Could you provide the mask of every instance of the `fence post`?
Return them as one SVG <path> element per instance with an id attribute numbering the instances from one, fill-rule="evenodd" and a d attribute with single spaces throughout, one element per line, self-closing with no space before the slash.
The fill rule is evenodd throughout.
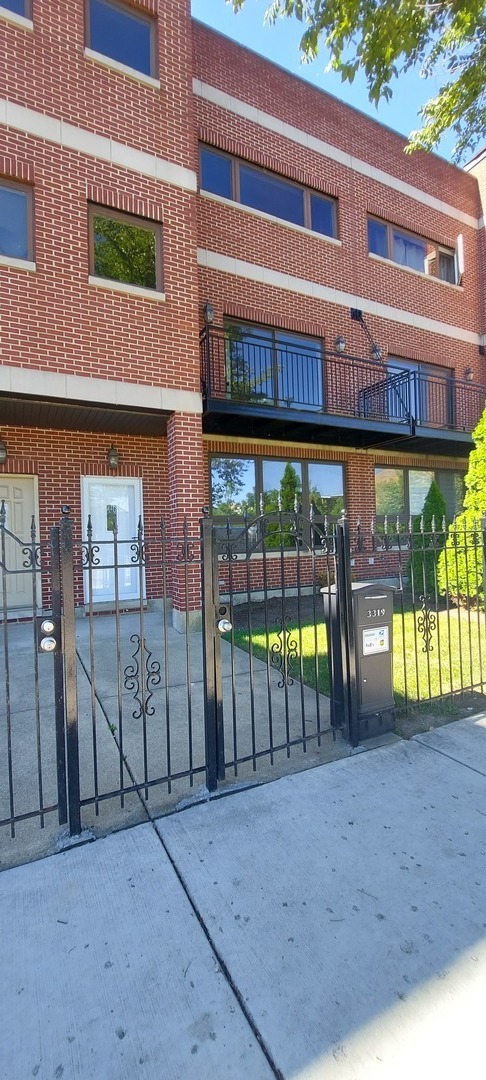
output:
<path id="1" fill-rule="evenodd" d="M 66 824 L 68 820 L 66 772 L 65 708 L 63 654 L 62 633 L 60 647 L 53 654 L 54 675 L 55 715 L 58 806 L 58 814 L 59 824 Z M 51 576 L 52 610 L 53 618 L 57 625 L 61 626 L 62 607 L 61 602 L 61 566 L 60 543 L 60 526 L 55 526 L 50 529 L 51 551 Z"/>
<path id="2" fill-rule="evenodd" d="M 73 546 L 72 520 L 69 516 L 69 507 L 63 507 L 60 529 L 61 580 L 63 604 L 62 636 L 64 663 L 66 736 L 68 804 L 69 831 L 71 836 L 78 835 L 81 831 L 80 787 L 78 725 L 77 673 L 75 622 Z"/>
<path id="3" fill-rule="evenodd" d="M 351 558 L 349 525 L 344 511 L 336 526 L 336 563 L 337 615 L 339 622 L 341 665 L 343 680 L 343 707 L 345 728 L 352 746 L 356 747 L 359 742 L 356 673 L 356 647 L 352 591 Z"/>
<path id="4" fill-rule="evenodd" d="M 214 651 L 215 621 L 214 616 L 213 591 L 212 522 L 205 511 L 201 523 L 202 553 L 203 663 L 204 719 L 205 731 L 206 777 L 207 788 L 211 792 L 217 789 L 218 772 L 217 763 L 217 714 Z"/>

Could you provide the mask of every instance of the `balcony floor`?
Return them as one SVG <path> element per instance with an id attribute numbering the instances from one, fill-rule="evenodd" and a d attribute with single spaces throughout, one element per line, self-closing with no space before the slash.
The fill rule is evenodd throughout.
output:
<path id="1" fill-rule="evenodd" d="M 471 434 L 465 431 L 458 431 L 445 427 L 441 429 L 418 423 L 413 431 L 407 422 L 398 423 L 347 416 L 338 416 L 317 411 L 277 407 L 219 398 L 210 398 L 205 403 L 203 418 L 203 428 L 206 433 L 231 436 L 235 435 L 257 439 L 270 439 L 354 448 L 405 450 L 415 453 L 467 458 L 473 445 Z"/>

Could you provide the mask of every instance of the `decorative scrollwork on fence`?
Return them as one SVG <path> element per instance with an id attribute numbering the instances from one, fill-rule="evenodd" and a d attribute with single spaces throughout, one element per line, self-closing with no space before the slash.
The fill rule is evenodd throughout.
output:
<path id="1" fill-rule="evenodd" d="M 286 685 L 289 686 L 293 685 L 294 680 L 293 675 L 294 673 L 291 666 L 292 662 L 298 659 L 298 643 L 296 639 L 292 637 L 292 630 L 289 628 L 290 618 L 286 617 L 279 621 L 280 630 L 277 633 L 278 640 L 274 642 L 271 647 L 271 664 L 280 672 L 282 677 L 278 684 L 278 688 L 282 688 Z"/>
<path id="2" fill-rule="evenodd" d="M 420 595 L 421 607 L 421 613 L 417 619 L 417 631 L 422 636 L 424 643 L 422 648 L 422 652 L 429 652 L 433 651 L 434 647 L 432 643 L 432 636 L 437 627 L 437 618 L 435 612 L 430 609 L 428 602 L 429 598 L 425 595 Z"/>
<path id="3" fill-rule="evenodd" d="M 179 543 L 176 558 L 176 562 L 183 564 L 191 563 L 196 561 L 196 556 L 194 550 L 195 540 L 186 540 Z"/>
<path id="4" fill-rule="evenodd" d="M 145 565 L 145 544 L 143 540 L 138 540 L 131 544 L 130 547 L 131 554 L 130 558 L 130 562 L 135 565 Z"/>
<path id="5" fill-rule="evenodd" d="M 221 541 L 218 545 L 218 555 L 219 553 L 223 562 L 238 561 L 238 556 L 234 549 L 234 544 L 230 541 Z"/>
<path id="6" fill-rule="evenodd" d="M 33 569 L 40 568 L 40 545 L 35 545 L 31 547 L 22 547 L 22 554 L 24 557 L 22 564 L 23 569 Z"/>
<path id="7" fill-rule="evenodd" d="M 83 568 L 98 566 L 100 563 L 99 553 L 100 549 L 99 545 L 92 545 L 90 542 L 81 544 L 82 564 Z"/>
<path id="8" fill-rule="evenodd" d="M 149 703 L 153 695 L 152 690 L 161 683 L 160 662 L 152 660 L 152 654 L 146 645 L 145 639 L 134 633 L 129 639 L 136 647 L 132 657 L 134 664 L 127 665 L 124 670 L 124 686 L 127 691 L 134 691 L 134 699 L 139 707 L 131 713 L 135 721 L 154 714 L 155 710 Z"/>

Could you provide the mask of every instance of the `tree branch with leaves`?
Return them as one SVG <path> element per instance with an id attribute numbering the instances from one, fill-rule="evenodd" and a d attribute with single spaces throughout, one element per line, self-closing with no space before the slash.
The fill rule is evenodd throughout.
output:
<path id="1" fill-rule="evenodd" d="M 456 137 L 452 160 L 458 161 L 473 151 L 486 136 L 486 9 L 482 0 L 440 0 L 430 3 L 413 0 L 272 0 L 266 7 L 265 22 L 274 23 L 279 17 L 295 17 L 303 26 L 300 48 L 303 60 L 315 60 L 322 46 L 330 52 L 329 69 L 340 73 L 342 80 L 352 83 L 359 69 L 365 76 L 369 99 L 377 105 L 382 99 L 389 100 L 393 93 L 393 82 L 410 69 L 417 68 L 423 78 L 436 77 L 441 89 L 419 110 L 423 127 L 410 133 L 407 150 L 434 150 L 445 132 L 452 130 Z M 246 0 L 226 0 L 236 12 L 244 7 Z"/>

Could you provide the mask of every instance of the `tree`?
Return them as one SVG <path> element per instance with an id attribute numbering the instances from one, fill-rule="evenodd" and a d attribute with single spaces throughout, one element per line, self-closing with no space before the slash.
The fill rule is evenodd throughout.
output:
<path id="1" fill-rule="evenodd" d="M 442 594 L 447 594 L 453 602 L 469 606 L 484 605 L 484 582 L 482 521 L 486 512 L 486 408 L 472 435 L 475 446 L 469 457 L 469 465 L 465 480 L 465 494 L 462 512 L 449 527 L 445 548 L 439 559 L 438 570 L 438 586 Z"/>
<path id="2" fill-rule="evenodd" d="M 329 68 L 340 73 L 342 80 L 352 83 L 359 69 L 365 74 L 369 99 L 377 105 L 382 98 L 388 100 L 392 95 L 392 80 L 413 67 L 419 68 L 422 77 L 435 76 L 441 88 L 421 109 L 422 128 L 410 134 L 407 150 L 423 149 L 429 151 L 435 149 L 443 133 L 452 128 L 457 137 L 452 157 L 457 162 L 483 140 L 486 127 L 486 12 L 483 0 L 348 0 L 271 0 L 267 7 L 265 19 L 272 24 L 278 17 L 293 16 L 306 26 L 299 45 L 303 59 L 312 60 L 317 56 L 321 43 L 330 53 Z M 227 0 L 236 12 L 244 6 L 246 0 Z"/>

